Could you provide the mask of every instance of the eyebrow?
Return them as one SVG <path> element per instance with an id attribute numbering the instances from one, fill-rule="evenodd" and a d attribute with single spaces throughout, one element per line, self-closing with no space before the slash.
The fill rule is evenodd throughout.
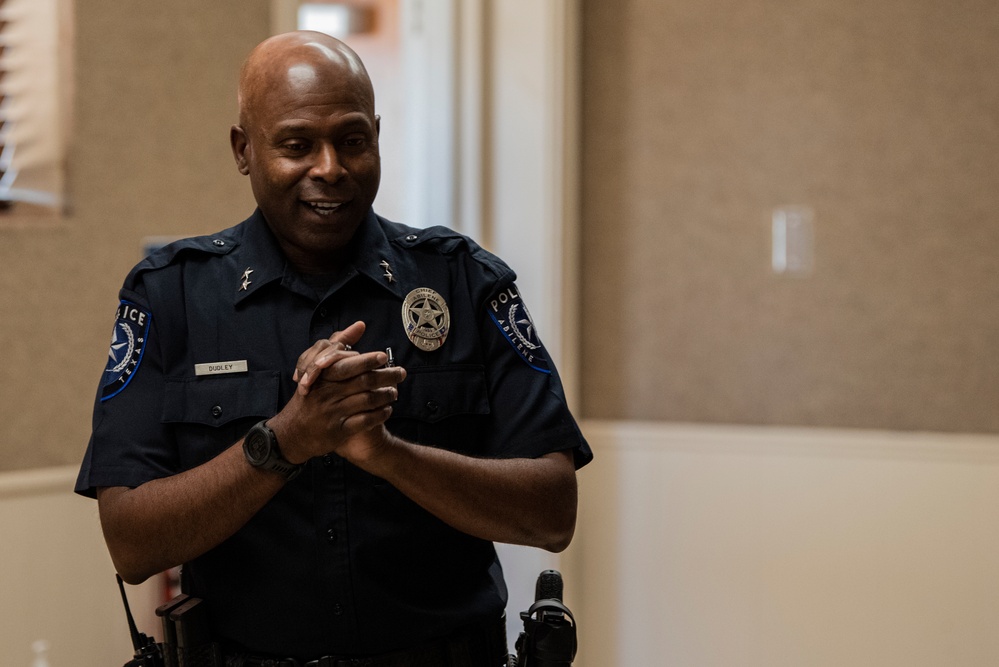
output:
<path id="1" fill-rule="evenodd" d="M 279 124 L 275 129 L 274 136 L 283 136 L 299 134 L 306 134 L 311 133 L 314 129 L 314 125 L 297 121 L 286 124 Z"/>
<path id="2" fill-rule="evenodd" d="M 308 134 L 315 131 L 317 123 L 309 121 L 291 120 L 282 123 L 278 123 L 273 134 L 284 136 L 291 134 Z M 336 129 L 351 129 L 355 127 L 359 127 L 369 130 L 374 127 L 367 115 L 361 112 L 351 112 L 342 116 L 342 120 L 336 124 Z"/>

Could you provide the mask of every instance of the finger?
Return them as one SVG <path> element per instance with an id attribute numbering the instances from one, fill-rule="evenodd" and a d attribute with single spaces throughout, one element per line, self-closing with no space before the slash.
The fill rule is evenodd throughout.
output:
<path id="1" fill-rule="evenodd" d="M 327 399 L 332 396 L 336 400 L 355 394 L 386 386 L 393 386 L 401 381 L 402 375 L 390 376 L 368 376 L 373 372 L 384 369 L 378 366 L 376 353 L 361 355 L 353 353 L 354 357 L 338 359 L 329 369 L 319 370 L 309 377 L 307 383 L 299 382 L 299 393 L 304 395 L 310 391 L 321 389 Z"/>
<path id="2" fill-rule="evenodd" d="M 340 425 L 340 429 L 346 434 L 357 434 L 371 429 L 385 423 L 391 416 L 393 408 L 389 405 L 373 410 L 357 413 L 350 416 L 343 420 Z"/>
<path id="3" fill-rule="evenodd" d="M 322 356 L 315 359 L 301 372 L 297 391 L 304 396 L 313 385 L 321 379 L 329 381 L 344 381 L 377 367 L 377 362 L 370 357 L 376 352 L 363 355 L 354 351 L 327 351 Z M 333 368 L 327 372 L 327 368 Z M 324 374 L 328 376 L 324 378 Z"/>
<path id="4" fill-rule="evenodd" d="M 350 356 L 360 356 L 360 353 L 352 350 L 350 346 L 339 347 L 339 344 L 335 344 L 315 357 L 311 364 L 307 369 L 314 375 L 326 368 L 343 359 Z"/>
<path id="5" fill-rule="evenodd" d="M 376 410 L 393 404 L 398 398 L 398 390 L 393 386 L 387 386 L 353 394 L 342 399 L 331 406 L 331 413 L 339 414 L 341 420 L 354 414 Z"/>
<path id="6" fill-rule="evenodd" d="M 313 408 L 326 413 L 332 428 L 353 414 L 369 411 L 393 404 L 398 398 L 397 380 L 399 376 L 380 376 L 370 373 L 344 382 L 321 382 L 310 391 Z"/>
<path id="7" fill-rule="evenodd" d="M 387 420 L 392 413 L 392 406 L 397 399 L 398 395 L 394 388 L 383 388 L 378 390 L 354 395 L 340 402 L 335 413 L 331 415 L 331 427 L 345 430 L 349 433 L 353 433 L 359 428 L 363 429 L 371 427 Z"/>
<path id="8" fill-rule="evenodd" d="M 377 351 L 364 353 L 333 353 L 331 358 L 327 359 L 326 355 L 319 357 L 313 367 L 309 368 L 310 373 L 321 375 L 322 379 L 329 381 L 345 381 L 371 371 L 384 367 L 387 360 L 387 357 L 384 352 Z"/>
<path id="9" fill-rule="evenodd" d="M 366 324 L 362 321 L 357 321 L 352 324 L 341 331 L 335 332 L 328 339 L 331 343 L 343 345 L 348 349 L 359 342 L 366 328 Z"/>
<path id="10" fill-rule="evenodd" d="M 345 396 L 351 394 L 383 387 L 399 385 L 406 377 L 405 369 L 398 367 L 388 367 L 377 365 L 377 357 L 361 366 L 362 359 L 344 359 L 323 372 L 315 379 L 314 388 L 320 385 L 332 387 L 332 391 Z"/>
<path id="11" fill-rule="evenodd" d="M 304 367 L 297 368 L 296 371 L 299 393 L 305 395 L 309 389 L 320 377 L 325 369 L 345 359 L 362 356 L 357 352 L 348 350 L 346 351 L 329 347 L 324 351 L 310 360 L 303 360 L 305 363 Z M 344 377 L 350 377 L 349 373 L 340 370 Z M 349 370 L 354 366 L 348 366 Z"/>
<path id="12" fill-rule="evenodd" d="M 334 345 L 329 339 L 322 339 L 317 341 L 307 349 L 301 353 L 296 362 L 296 367 L 293 376 L 293 380 L 297 382 L 304 374 L 306 369 L 312 361 L 330 347 Z"/>
<path id="13" fill-rule="evenodd" d="M 330 366 L 339 359 L 334 353 L 341 352 L 350 352 L 353 345 L 358 342 L 366 329 L 364 321 L 357 321 L 341 331 L 334 332 L 329 338 L 318 341 L 299 357 L 292 380 L 298 383 L 297 392 L 303 395 L 308 394 L 308 389 L 323 368 Z M 321 359 L 317 365 L 316 359 Z"/>

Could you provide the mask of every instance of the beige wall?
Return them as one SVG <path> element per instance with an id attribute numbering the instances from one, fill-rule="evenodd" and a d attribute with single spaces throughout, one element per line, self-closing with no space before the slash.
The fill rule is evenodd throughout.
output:
<path id="1" fill-rule="evenodd" d="M 797 0 L 787 3 L 740 0 L 690 2 L 584 0 L 582 369 L 583 407 L 587 417 L 985 432 L 999 432 L 999 356 L 993 350 L 999 338 L 999 190 L 995 186 L 999 163 L 997 9 L 990 0 L 884 0 Z M 775 206 L 806 205 L 815 210 L 815 271 L 801 278 L 775 276 L 770 269 L 770 218 Z"/>
<path id="2" fill-rule="evenodd" d="M 582 330 L 585 411 L 600 417 L 996 430 L 994 373 L 987 351 L 996 324 L 985 301 L 996 292 L 992 262 L 994 194 L 981 180 L 993 168 L 995 85 L 980 70 L 995 60 L 985 33 L 995 9 L 981 2 L 957 6 L 802 2 L 775 15 L 758 1 L 689 3 L 583 1 L 585 31 Z M 598 459 L 581 473 L 580 529 L 565 561 L 567 601 L 582 623 L 579 667 L 624 665 L 995 664 L 999 651 L 991 629 L 999 587 L 991 566 L 999 552 L 990 525 L 998 501 L 994 438 L 768 429 L 591 422 L 584 425 Z M 267 33 L 267 3 L 164 1 L 118 7 L 82 0 L 78 4 L 78 110 L 70 176 L 74 211 L 58 228 L 0 228 L 1 469 L 68 464 L 40 483 L 35 472 L 8 473 L 8 488 L 34 487 L 34 498 L 0 491 L 4 581 L 0 590 L 28 612 L 4 619 L 16 664 L 28 664 L 28 643 L 72 628 L 103 643 L 83 647 L 94 666 L 124 662 L 118 602 L 92 504 L 68 494 L 87 437 L 91 400 L 103 364 L 117 288 L 145 235 L 207 232 L 232 222 L 251 205 L 248 188 L 232 167 L 225 135 L 234 115 L 234 73 L 246 51 Z M 817 212 L 816 272 L 803 280 L 770 276 L 768 218 L 773 205 L 810 204 Z M 136 594 L 135 606 L 149 610 L 151 598 Z"/>
<path id="3" fill-rule="evenodd" d="M 70 214 L 59 224 L 35 229 L 29 224 L 0 226 L 0 348 L 2 357 L 0 387 L 0 470 L 78 463 L 87 444 L 93 396 L 105 361 L 118 288 L 127 271 L 139 258 L 141 241 L 146 235 L 205 233 L 236 223 L 253 209 L 249 188 L 235 170 L 228 145 L 228 129 L 235 119 L 235 85 L 239 65 L 251 47 L 268 34 L 269 6 L 262 2 L 172 0 L 122 5 L 94 0 L 76 1 L 76 105 L 69 171 Z"/>

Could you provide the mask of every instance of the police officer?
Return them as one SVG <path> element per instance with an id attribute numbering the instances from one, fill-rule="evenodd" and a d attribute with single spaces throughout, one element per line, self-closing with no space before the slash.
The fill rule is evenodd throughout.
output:
<path id="1" fill-rule="evenodd" d="M 97 498 L 105 538 L 117 571 L 131 584 L 183 563 L 183 587 L 210 605 L 212 630 L 232 664 L 335 664 L 362 657 L 371 665 L 500 665 L 506 652 L 502 619 L 507 592 L 492 542 L 501 541 L 561 551 L 573 536 L 576 512 L 576 470 L 592 456 L 565 404 L 562 388 L 508 267 L 467 238 L 442 227 L 418 230 L 385 220 L 371 210 L 380 180 L 379 125 L 371 83 L 359 58 L 341 42 L 320 33 L 296 32 L 270 38 L 254 49 L 240 72 L 238 121 L 229 137 L 238 170 L 249 178 L 258 208 L 247 220 L 218 234 L 179 241 L 153 253 L 132 270 L 122 287 L 108 358 L 95 405 L 93 431 L 75 490 Z"/>

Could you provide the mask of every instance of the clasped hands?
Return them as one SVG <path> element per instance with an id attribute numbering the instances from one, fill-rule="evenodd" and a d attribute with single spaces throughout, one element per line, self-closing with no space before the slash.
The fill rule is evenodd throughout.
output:
<path id="1" fill-rule="evenodd" d="M 317 342 L 299 356 L 293 378 L 298 385 L 291 401 L 267 423 L 274 430 L 283 455 L 290 463 L 301 463 L 311 458 L 333 452 L 360 466 L 376 455 L 389 439 L 384 424 L 392 412 L 392 405 L 398 397 L 397 385 L 405 379 L 406 373 L 402 367 L 386 367 L 387 355 L 382 351 L 359 353 L 351 348 L 358 343 L 365 330 L 364 322 L 356 322 L 345 329 Z"/>

